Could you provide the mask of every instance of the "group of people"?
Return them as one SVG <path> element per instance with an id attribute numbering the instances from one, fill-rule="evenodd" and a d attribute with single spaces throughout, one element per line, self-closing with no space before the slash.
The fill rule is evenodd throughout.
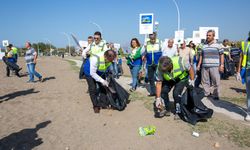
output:
<path id="1" fill-rule="evenodd" d="M 249 68 L 250 66 L 248 57 L 249 53 L 249 41 L 245 49 L 242 45 L 241 49 L 236 47 L 235 42 L 228 46 L 228 40 L 224 40 L 222 44 L 218 43 L 215 37 L 215 31 L 210 29 L 207 33 L 207 38 L 202 44 L 196 45 L 191 41 L 187 45 L 185 40 L 180 43 L 180 45 L 174 44 L 174 39 L 169 39 L 166 46 L 162 45 L 160 40 L 157 37 L 157 33 L 150 34 L 146 42 L 142 45 L 137 38 L 133 38 L 130 43 L 131 51 L 126 58 L 127 60 L 127 64 L 131 72 L 132 80 L 130 91 L 134 92 L 139 85 L 140 78 L 140 72 L 144 69 L 146 70 L 145 75 L 150 88 L 148 96 L 154 96 L 155 100 L 154 105 L 157 109 L 154 116 L 158 117 L 169 116 L 171 111 L 169 105 L 169 93 L 173 87 L 173 94 L 176 117 L 180 112 L 180 104 L 182 92 L 185 87 L 202 87 L 206 97 L 212 98 L 214 100 L 220 100 L 220 81 L 225 71 L 225 65 L 228 65 L 228 62 L 232 62 L 235 70 L 237 79 L 240 80 L 241 78 L 245 79 L 247 90 L 247 100 L 248 98 L 247 110 L 248 114 L 246 115 L 245 120 L 249 121 L 250 107 L 250 89 Z M 84 59 L 81 70 L 82 74 L 86 79 L 88 84 L 88 90 L 93 106 L 94 113 L 99 113 L 101 108 L 98 92 L 105 91 L 105 88 L 109 86 L 109 82 L 106 80 L 108 75 L 115 74 L 114 64 L 118 64 L 114 60 L 118 58 L 118 53 L 113 48 L 111 44 L 109 48 L 106 43 L 102 38 L 100 32 L 95 32 L 93 38 L 91 35 L 88 39 L 89 45 L 83 50 L 82 55 Z M 245 69 L 245 76 L 239 75 L 242 67 Z"/>
<path id="2" fill-rule="evenodd" d="M 41 83 L 43 80 L 43 78 L 35 69 L 37 62 L 37 53 L 33 47 L 32 49 L 32 46 L 30 42 L 26 42 L 25 45 L 26 50 L 25 57 L 27 68 L 29 76 L 29 81 L 28 79 L 27 83 L 34 83 L 34 76 L 36 76 Z M 10 70 L 13 70 L 18 77 L 22 77 L 21 76 L 19 72 L 22 68 L 17 65 L 18 57 L 18 49 L 11 44 L 10 43 L 7 47 L 5 56 L 2 58 L 4 62 L 6 65 L 6 76 L 9 77 L 10 75 Z"/>
<path id="3" fill-rule="evenodd" d="M 226 79 L 231 75 L 235 75 L 238 80 L 242 78 L 246 80 L 247 92 L 247 113 L 245 120 L 250 121 L 250 90 L 249 68 L 250 66 L 248 57 L 249 53 L 249 44 L 242 44 L 241 48 L 237 48 L 235 43 L 229 44 L 229 40 L 225 39 L 221 45 L 215 38 L 215 31 L 210 29 L 207 33 L 207 37 L 205 41 L 199 45 L 195 45 L 191 40 L 187 46 L 185 40 L 180 42 L 180 45 L 174 44 L 174 39 L 169 39 L 166 46 L 161 44 L 159 39 L 157 39 L 157 34 L 155 33 L 149 35 L 149 39 L 142 46 L 136 37 L 132 39 L 130 44 L 131 48 L 131 53 L 126 57 L 128 65 L 130 69 L 132 77 L 131 92 L 135 91 L 139 84 L 140 78 L 140 72 L 144 69 L 146 70 L 145 77 L 148 81 L 150 86 L 149 95 L 147 96 L 155 96 L 155 105 L 159 110 L 157 116 L 161 117 L 170 115 L 169 102 L 169 93 L 174 86 L 173 95 L 176 114 L 180 113 L 179 109 L 181 97 L 180 96 L 183 91 L 183 88 L 187 86 L 198 87 L 202 87 L 206 97 L 212 98 L 214 100 L 219 100 L 220 92 L 220 79 Z M 241 65 L 245 70 L 245 74 L 240 76 Z"/>

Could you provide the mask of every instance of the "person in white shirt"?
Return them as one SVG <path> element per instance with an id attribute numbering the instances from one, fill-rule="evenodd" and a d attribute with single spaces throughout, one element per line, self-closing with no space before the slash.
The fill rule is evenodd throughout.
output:
<path id="1" fill-rule="evenodd" d="M 176 56 L 178 55 L 177 46 L 174 45 L 174 40 L 173 39 L 169 39 L 168 42 L 167 46 L 164 47 L 162 51 L 162 56 L 167 56 L 171 58 L 171 57 Z"/>
<path id="2" fill-rule="evenodd" d="M 86 59 L 84 57 L 85 53 L 84 55 L 82 52 L 83 62 L 80 69 L 79 75 L 79 79 L 83 79 L 84 77 L 84 73 L 83 69 L 84 65 Z M 94 37 L 90 36 L 88 38 L 88 46 L 93 43 L 93 38 Z M 85 49 L 86 49 L 86 48 L 85 47 Z"/>
<path id="3" fill-rule="evenodd" d="M 94 111 L 95 113 L 99 113 L 101 107 L 107 107 L 105 106 L 104 106 L 104 102 L 102 100 L 102 95 L 98 97 L 100 94 L 104 93 L 105 96 L 106 94 L 105 86 L 106 87 L 108 87 L 108 83 L 106 79 L 110 70 L 110 67 L 113 61 L 116 57 L 116 55 L 115 51 L 111 50 L 106 50 L 108 51 L 98 53 L 98 54 L 90 56 L 90 58 L 86 60 L 85 64 L 84 65 L 84 72 L 88 85 L 89 93 L 93 106 Z"/>
<path id="4" fill-rule="evenodd" d="M 91 55 L 95 55 L 101 52 L 109 50 L 108 49 L 108 48 L 105 41 L 103 40 L 102 39 L 101 32 L 98 31 L 94 33 L 94 43 L 93 41 L 90 45 L 89 44 L 87 48 L 83 50 L 82 54 L 83 58 L 87 58 L 87 56 Z"/>

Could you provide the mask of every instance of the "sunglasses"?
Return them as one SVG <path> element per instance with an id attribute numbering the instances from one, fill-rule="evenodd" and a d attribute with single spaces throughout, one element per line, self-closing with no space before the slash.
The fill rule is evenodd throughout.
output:
<path id="1" fill-rule="evenodd" d="M 94 37 L 94 40 L 99 40 L 101 38 Z"/>

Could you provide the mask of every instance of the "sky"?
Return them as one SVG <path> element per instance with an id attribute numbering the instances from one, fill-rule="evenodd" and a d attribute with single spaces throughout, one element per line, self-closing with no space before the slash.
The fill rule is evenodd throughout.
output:
<path id="1" fill-rule="evenodd" d="M 25 41 L 36 42 L 50 42 L 57 47 L 64 47 L 69 44 L 67 37 L 63 32 L 67 34 L 73 33 L 80 40 L 86 40 L 88 36 L 99 30 L 99 29 L 93 22 L 99 25 L 102 29 L 104 39 L 110 42 L 119 43 L 124 46 L 129 44 L 131 39 L 136 37 L 143 43 L 144 35 L 139 35 L 139 13 L 154 13 L 155 21 L 159 21 L 159 27 L 158 34 L 160 39 L 170 38 L 174 38 L 174 31 L 177 30 L 177 12 L 173 0 L 1 0 L 0 11 L 0 41 L 7 40 L 11 43 L 20 47 L 24 46 Z M 180 29 L 185 30 L 185 38 L 192 37 L 193 30 L 198 30 L 200 26 L 214 26 L 219 27 L 219 34 L 220 40 L 226 39 L 233 40 L 245 40 L 250 30 L 250 0 L 176 0 L 180 11 Z M 74 44 L 72 39 L 70 39 L 71 44 Z"/>

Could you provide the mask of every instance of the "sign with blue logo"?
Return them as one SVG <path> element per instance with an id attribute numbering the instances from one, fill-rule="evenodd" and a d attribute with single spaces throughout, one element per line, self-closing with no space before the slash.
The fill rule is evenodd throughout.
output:
<path id="1" fill-rule="evenodd" d="M 151 34 L 153 33 L 154 21 L 154 17 L 153 13 L 148 13 L 144 14 L 140 14 L 139 23 L 139 30 L 140 34 Z"/>

